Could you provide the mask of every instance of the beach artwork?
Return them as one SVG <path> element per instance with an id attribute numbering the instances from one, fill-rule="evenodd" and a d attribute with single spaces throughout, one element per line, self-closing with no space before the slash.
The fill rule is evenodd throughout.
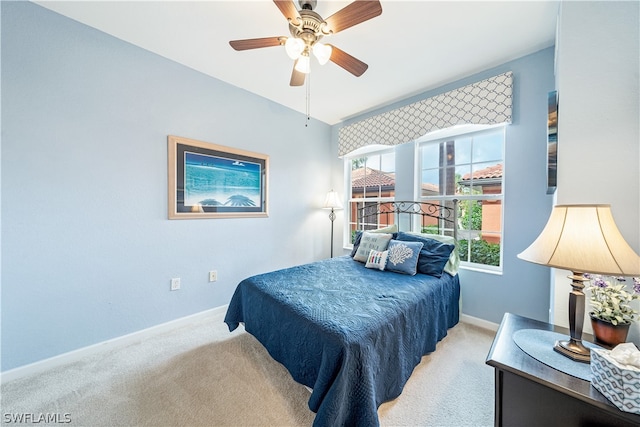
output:
<path id="1" fill-rule="evenodd" d="M 168 197 L 169 219 L 221 218 L 238 217 L 267 217 L 267 190 L 269 163 L 269 156 L 232 147 L 228 147 L 175 136 L 168 136 Z"/>
<path id="2" fill-rule="evenodd" d="M 184 184 L 184 205 L 191 207 L 195 206 L 210 207 L 259 207 L 261 203 L 261 180 L 262 176 L 260 164 L 251 162 L 190 152 L 184 152 L 184 159 Z"/>

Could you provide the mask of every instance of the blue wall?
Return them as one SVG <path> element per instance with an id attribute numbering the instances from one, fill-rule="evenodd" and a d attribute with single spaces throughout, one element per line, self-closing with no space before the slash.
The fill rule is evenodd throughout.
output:
<path id="1" fill-rule="evenodd" d="M 27 2 L 1 2 L 2 17 L 1 276 L 2 367 L 4 371 L 227 303 L 238 282 L 246 276 L 329 256 L 329 224 L 325 212 L 319 209 L 328 188 L 342 188 L 342 162 L 337 157 L 337 127 L 314 121 L 305 129 L 302 115 L 277 104 L 204 75 Z M 554 88 L 553 49 L 550 48 L 349 120 L 346 124 L 507 71 L 514 72 L 514 121 L 508 128 L 506 154 L 504 273 L 499 275 L 462 270 L 463 313 L 498 323 L 506 310 L 545 321 L 549 316 L 549 269 L 518 260 L 515 255 L 528 246 L 544 226 L 553 201 L 546 193 L 546 94 Z M 172 134 L 270 155 L 270 218 L 167 221 L 167 136 Z M 399 149 L 399 166 L 412 161 L 414 151 L 404 146 Z M 182 290 L 169 292 L 169 279 L 181 277 Z M 218 269 L 219 282 L 208 284 L 208 270 Z M 336 220 L 336 236 L 340 236 L 342 212 Z"/>
<path id="2" fill-rule="evenodd" d="M 332 133 L 333 143 L 333 152 L 337 153 L 337 128 L 397 108 L 509 71 L 513 71 L 513 119 L 506 132 L 505 155 L 503 270 L 501 275 L 462 269 L 460 273 L 462 292 L 462 309 L 464 314 L 496 323 L 500 322 L 505 311 L 545 321 L 549 320 L 550 294 L 550 272 L 548 268 L 521 261 L 515 256 L 533 242 L 545 225 L 552 208 L 553 197 L 546 194 L 547 118 L 547 94 L 554 89 L 554 48 L 550 47 L 535 53 L 432 90 L 353 118 L 334 128 Z M 413 144 L 403 144 L 396 148 L 396 170 L 399 175 L 404 170 L 414 171 Z M 334 161 L 332 170 L 342 172 L 342 165 Z M 412 187 L 408 189 L 398 188 L 398 193 L 413 194 Z M 407 180 L 398 180 L 398 184 L 415 185 Z"/>
<path id="3" fill-rule="evenodd" d="M 320 207 L 330 186 L 329 176 L 331 127 L 315 120 L 306 129 L 304 115 L 207 76 L 27 2 L 2 2 L 2 182 L 2 307 L 2 371 L 7 370 L 227 303 L 239 280 L 249 275 L 329 256 L 329 222 Z M 167 216 L 167 135 L 176 135 L 267 154 L 270 161 L 270 218 L 168 221 Z M 182 278 L 182 290 L 170 293 L 168 286 L 172 277 Z M 208 283 L 208 270 L 218 269 L 218 283 Z"/>

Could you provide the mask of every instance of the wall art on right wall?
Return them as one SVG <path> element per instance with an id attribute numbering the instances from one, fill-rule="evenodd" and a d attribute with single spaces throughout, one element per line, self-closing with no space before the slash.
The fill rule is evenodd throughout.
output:
<path id="1" fill-rule="evenodd" d="M 557 185 L 557 155 L 558 133 L 558 96 L 557 91 L 551 91 L 548 96 L 548 130 L 547 153 L 547 194 L 552 194 L 555 192 Z"/>

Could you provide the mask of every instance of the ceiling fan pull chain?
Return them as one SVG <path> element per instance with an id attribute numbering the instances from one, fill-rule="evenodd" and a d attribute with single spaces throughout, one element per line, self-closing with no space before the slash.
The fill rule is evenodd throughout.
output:
<path id="1" fill-rule="evenodd" d="M 311 74 L 310 72 L 307 76 L 306 81 L 306 120 L 305 127 L 308 127 L 308 124 L 310 120 L 310 86 Z"/>

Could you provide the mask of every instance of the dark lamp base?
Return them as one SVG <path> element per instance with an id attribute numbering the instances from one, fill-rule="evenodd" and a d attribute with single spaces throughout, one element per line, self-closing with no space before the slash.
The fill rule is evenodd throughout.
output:
<path id="1" fill-rule="evenodd" d="M 575 361 L 585 363 L 590 363 L 590 350 L 583 345 L 581 341 L 571 340 L 556 341 L 554 348 L 555 351 Z"/>

